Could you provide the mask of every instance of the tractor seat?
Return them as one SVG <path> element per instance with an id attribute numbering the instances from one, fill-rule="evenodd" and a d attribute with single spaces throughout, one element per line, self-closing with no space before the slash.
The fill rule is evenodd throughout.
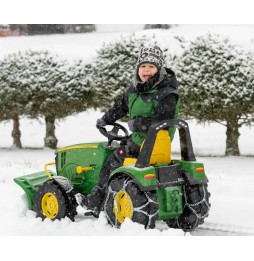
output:
<path id="1" fill-rule="evenodd" d="M 171 140 L 169 136 L 169 134 L 167 130 L 160 130 L 157 134 L 154 146 L 150 159 L 150 165 L 161 164 L 170 164 L 171 162 Z M 125 158 L 123 165 L 125 166 L 133 164 L 136 164 L 137 159 L 135 158 Z M 143 145 L 143 144 L 142 143 L 140 150 L 141 152 Z"/>

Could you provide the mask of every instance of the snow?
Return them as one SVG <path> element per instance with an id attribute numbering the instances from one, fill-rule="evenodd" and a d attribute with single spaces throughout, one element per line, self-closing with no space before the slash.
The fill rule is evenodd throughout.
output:
<path id="1" fill-rule="evenodd" d="M 21 119 L 22 145 L 28 149 L 20 150 L 10 149 L 12 145 L 11 133 L 12 127 L 12 122 L 0 122 L 0 235 L 47 236 L 146 236 L 148 240 L 152 236 L 184 236 L 183 231 L 170 229 L 160 223 L 155 230 L 144 230 L 143 227 L 128 220 L 123 225 L 121 229 L 113 229 L 107 222 L 103 213 L 96 219 L 84 217 L 82 208 L 78 208 L 77 221 L 73 223 L 67 218 L 61 221 L 41 220 L 35 217 L 35 213 L 27 210 L 27 205 L 23 190 L 12 181 L 14 177 L 41 171 L 45 163 L 52 161 L 54 157 L 54 150 L 42 149 L 45 132 L 45 125 L 42 119 L 38 121 L 25 118 Z M 205 222 L 210 222 L 248 227 L 250 231 L 254 231 L 254 192 L 253 188 L 254 184 L 254 136 L 253 127 L 242 127 L 240 131 L 241 135 L 239 141 L 240 150 L 243 156 L 239 157 L 224 157 L 226 135 L 224 126 L 215 123 L 200 125 L 193 121 L 188 121 L 195 153 L 198 155 L 197 160 L 204 163 L 206 172 L 209 179 L 209 190 L 211 194 L 211 212 Z M 0 39 L 1 52 L 0 59 L 6 54 L 29 48 L 35 50 L 48 50 L 72 61 L 80 58 L 89 61 L 96 55 L 96 50 L 101 46 L 102 42 L 109 42 L 120 37 L 120 34 L 127 35 L 131 29 L 126 29 L 125 33 L 117 32 L 115 28 L 107 31 L 102 29 L 97 32 L 84 34 L 8 37 Z M 197 36 L 209 32 L 215 32 L 228 37 L 247 50 L 253 50 L 254 26 L 234 25 L 182 25 L 169 30 L 157 30 L 137 31 L 136 34 L 157 35 L 159 44 L 170 49 L 174 53 L 179 54 L 182 50 L 175 36 L 180 35 L 189 40 L 193 40 Z M 61 121 L 57 121 L 56 132 L 59 147 L 86 142 L 105 140 L 95 127 L 96 119 L 102 116 L 101 111 L 89 111 L 70 116 Z M 179 157 L 179 147 L 178 138 L 176 134 L 172 149 L 175 157 Z"/>
<path id="2" fill-rule="evenodd" d="M 13 198 L 12 205 L 7 201 L 0 200 L 0 230 L 2 235 L 138 235 L 183 235 L 183 231 L 174 231 L 144 230 L 142 226 L 134 224 L 130 221 L 125 223 L 122 230 L 113 229 L 108 225 L 103 213 L 97 221 L 90 218 L 84 218 L 82 214 L 84 211 L 79 207 L 79 214 L 75 223 L 66 218 L 63 222 L 52 222 L 49 220 L 42 222 L 40 218 L 35 218 L 34 212 L 27 210 L 27 205 L 23 195 L 24 191 L 13 182 L 13 178 L 27 174 L 41 171 L 45 163 L 52 161 L 54 157 L 54 151 L 49 149 L 40 150 L 34 149 L 29 149 L 20 151 L 18 150 L 0 149 L 0 158 L 1 174 L 0 183 L 3 188 L 0 192 L 0 198 Z M 69 136 L 69 140 L 75 137 L 74 142 L 62 141 L 63 146 L 74 143 L 78 143 L 100 140 L 104 140 L 95 127 L 95 121 L 102 113 L 90 111 L 77 116 L 69 117 L 71 119 L 61 123 L 65 125 L 62 130 L 63 140 Z M 27 130 L 30 129 L 30 133 L 22 136 L 26 135 L 30 143 L 23 142 L 24 146 L 32 144 L 39 145 L 36 141 L 40 139 L 37 135 L 39 129 L 43 128 L 38 124 L 32 128 L 23 128 Z M 84 130 L 82 131 L 75 130 L 75 134 L 70 131 L 73 125 L 79 126 L 78 122 L 84 122 L 83 126 Z M 90 123 L 92 128 L 87 128 L 86 122 Z M 60 142 L 61 134 L 57 133 Z M 21 124 L 28 121 L 24 119 Z M 9 225 L 6 226 L 6 221 Z"/>
<path id="3" fill-rule="evenodd" d="M 0 133 L 4 134 L 0 140 L 1 147 L 0 152 L 0 235 L 111 235 L 115 236 L 140 235 L 180 236 L 184 235 L 183 231 L 170 229 L 159 222 L 158 229 L 150 230 L 144 230 L 141 225 L 134 224 L 130 221 L 126 222 L 120 230 L 112 228 L 108 225 L 103 212 L 98 220 L 89 218 L 83 216 L 84 211 L 79 206 L 77 219 L 75 223 L 66 218 L 60 222 L 47 220 L 43 222 L 40 218 L 35 218 L 35 213 L 27 210 L 27 205 L 23 190 L 13 181 L 14 177 L 42 171 L 45 163 L 51 162 L 54 158 L 54 151 L 49 149 L 39 149 L 43 144 L 44 125 L 28 119 L 21 120 L 22 140 L 23 146 L 35 148 L 22 150 L 7 149 L 11 145 L 10 124 L 6 123 L 0 125 Z M 254 193 L 253 189 L 254 183 L 253 167 L 254 158 L 245 156 L 237 157 L 208 157 L 198 156 L 196 160 L 204 163 L 206 172 L 209 179 L 209 190 L 212 194 L 211 199 L 212 207 L 207 222 L 248 227 L 254 232 L 253 220 L 254 216 Z M 90 111 L 67 117 L 66 121 L 58 121 L 56 132 L 60 147 L 72 144 L 102 140 L 106 140 L 95 127 L 96 120 L 103 114 L 99 111 Z M 199 154 L 210 154 L 219 155 L 224 153 L 224 147 L 220 144 L 225 142 L 224 130 L 218 126 L 200 126 L 191 121 L 190 126 L 194 149 Z M 253 136 L 253 129 L 242 133 L 242 139 L 240 145 L 244 144 L 244 152 L 253 153 L 253 139 L 249 140 L 251 134 Z M 174 154 L 173 158 L 179 159 L 179 145 L 177 134 L 172 145 Z M 54 167 L 49 167 L 54 171 Z"/>
<path id="4" fill-rule="evenodd" d="M 37 36 L 25 36 L 0 38 L 0 45 L 1 47 L 0 58 L 7 54 L 21 50 L 29 49 L 36 50 L 48 50 L 70 60 L 81 59 L 85 59 L 86 62 L 90 62 L 92 58 L 96 55 L 96 51 L 101 47 L 103 42 L 107 43 L 134 32 L 137 36 L 146 35 L 151 36 L 155 35 L 158 42 L 162 48 L 169 48 L 172 54 L 180 54 L 182 51 L 180 44 L 175 37 L 181 36 L 186 40 L 193 40 L 197 37 L 209 33 L 214 33 L 226 37 L 247 50 L 253 50 L 254 44 L 254 25 L 183 25 L 174 27 L 170 30 L 141 30 L 141 25 L 117 26 L 118 30 L 112 26 L 110 31 L 110 25 L 107 25 L 108 29 L 99 25 L 99 32 L 94 32 L 82 34 L 55 35 Z M 129 29 L 124 30 L 125 27 Z"/>

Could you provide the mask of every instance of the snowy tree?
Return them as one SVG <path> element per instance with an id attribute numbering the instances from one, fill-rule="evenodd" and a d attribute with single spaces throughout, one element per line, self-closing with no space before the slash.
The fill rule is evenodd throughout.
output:
<path id="1" fill-rule="evenodd" d="M 90 66 L 90 71 L 89 82 L 92 88 L 97 92 L 95 97 L 97 104 L 102 110 L 106 110 L 108 108 L 117 100 L 122 96 L 127 87 L 131 82 L 134 76 L 135 67 L 141 48 L 146 45 L 152 44 L 156 44 L 155 38 L 148 38 L 145 36 L 139 38 L 134 35 L 125 38 L 122 37 L 114 42 L 107 44 L 104 43 L 102 47 L 98 50 L 98 54 L 96 58 Z"/>
<path id="2" fill-rule="evenodd" d="M 91 106 L 91 92 L 87 86 L 87 82 L 85 78 L 85 66 L 80 62 L 71 66 L 65 61 L 56 56 L 51 54 L 46 51 L 33 51 L 29 50 L 16 54 L 10 55 L 5 58 L 4 63 L 7 68 L 12 62 L 12 60 L 15 60 L 14 68 L 16 65 L 15 72 L 16 72 L 13 76 L 16 80 L 14 80 L 16 91 L 20 91 L 21 95 L 25 95 L 23 100 L 26 101 L 25 106 L 20 107 L 19 115 L 28 115 L 33 118 L 41 116 L 45 117 L 46 127 L 45 146 L 55 149 L 57 145 L 57 139 L 55 135 L 55 120 L 85 109 Z M 9 103 L 15 103 L 15 100 L 10 100 Z"/>
<path id="3" fill-rule="evenodd" d="M 202 122 L 209 121 L 214 121 L 226 125 L 226 155 L 240 155 L 238 140 L 240 135 L 239 128 L 245 124 L 251 124 L 254 119 L 254 64 L 253 55 L 230 43 L 228 39 L 222 39 L 218 36 L 209 34 L 205 36 L 198 37 L 195 41 L 191 42 L 189 47 L 179 59 L 176 70 L 178 77 L 182 112 L 187 116 L 192 116 Z"/>
<path id="4" fill-rule="evenodd" d="M 13 120 L 13 129 L 12 133 L 13 141 L 13 146 L 17 148 L 22 148 L 21 140 L 21 136 L 19 118 L 23 113 L 26 105 L 29 98 L 28 86 L 24 83 L 22 78 L 23 70 L 21 71 L 22 65 L 19 61 L 17 53 L 6 57 L 0 62 L 0 115 L 0 120 Z"/>
<path id="5" fill-rule="evenodd" d="M 31 65 L 33 68 L 34 78 L 38 79 L 35 83 L 31 82 L 30 87 L 32 90 L 31 99 L 26 108 L 26 112 L 30 115 L 34 117 L 41 115 L 45 116 L 46 126 L 45 146 L 56 149 L 57 143 L 57 139 L 55 135 L 55 120 L 72 114 L 76 112 L 82 111 L 91 106 L 92 96 L 85 77 L 85 67 L 81 61 L 71 66 L 67 62 L 66 60 L 62 60 L 56 56 L 52 55 L 47 52 L 31 52 L 26 54 L 29 56 Z M 30 72 L 30 79 L 32 76 Z"/>

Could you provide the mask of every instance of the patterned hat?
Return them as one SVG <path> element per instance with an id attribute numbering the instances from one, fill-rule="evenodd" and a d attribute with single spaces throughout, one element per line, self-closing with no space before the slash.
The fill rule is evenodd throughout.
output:
<path id="1" fill-rule="evenodd" d="M 157 46 L 152 46 L 154 47 L 146 47 L 142 48 L 137 62 L 137 71 L 141 65 L 145 63 L 149 63 L 154 64 L 157 68 L 159 71 L 163 65 L 164 61 L 163 53 L 161 49 Z"/>

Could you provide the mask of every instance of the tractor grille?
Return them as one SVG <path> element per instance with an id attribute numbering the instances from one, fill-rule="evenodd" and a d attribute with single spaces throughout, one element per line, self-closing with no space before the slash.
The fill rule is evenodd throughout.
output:
<path id="1" fill-rule="evenodd" d="M 61 168 L 63 168 L 64 164 L 65 166 L 66 160 L 66 151 L 65 151 L 61 153 Z"/>

